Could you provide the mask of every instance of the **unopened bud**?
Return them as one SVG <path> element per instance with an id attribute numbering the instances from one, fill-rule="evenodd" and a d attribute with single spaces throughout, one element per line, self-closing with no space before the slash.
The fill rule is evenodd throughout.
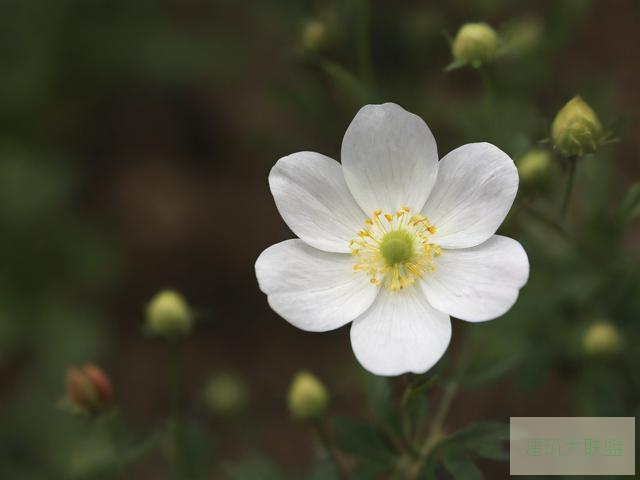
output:
<path id="1" fill-rule="evenodd" d="M 294 418 L 302 420 L 310 420 L 315 419 L 323 415 L 327 408 L 329 403 L 329 396 L 327 390 L 317 377 L 308 371 L 300 371 L 294 378 L 289 391 L 288 398 L 288 403 L 291 414 Z"/>
<path id="2" fill-rule="evenodd" d="M 66 395 L 67 399 L 74 409 L 81 412 L 93 414 L 106 410 L 111 404 L 113 400 L 113 391 L 111 382 L 101 369 L 90 363 L 88 363 L 80 368 L 74 367 L 70 367 L 66 373 Z"/>
<path id="3" fill-rule="evenodd" d="M 303 50 L 307 52 L 313 52 L 318 50 L 326 43 L 327 37 L 327 28 L 324 22 L 317 20 L 310 20 L 303 26 L 301 41 Z"/>
<path id="4" fill-rule="evenodd" d="M 594 152 L 603 140 L 603 128 L 596 114 L 590 106 L 583 101 L 581 97 L 577 96 L 572 99 L 559 111 L 554 120 L 551 129 L 551 137 L 554 147 L 559 151 L 561 155 L 568 157 L 573 156 L 581 156 L 585 154 Z"/>
<path id="5" fill-rule="evenodd" d="M 206 405 L 213 414 L 223 416 L 234 415 L 242 412 L 247 406 L 249 399 L 249 390 L 247 384 L 238 376 L 226 373 L 213 376 L 207 383 L 204 390 L 204 400 Z"/>
<path id="6" fill-rule="evenodd" d="M 587 356 L 594 357 L 607 357 L 612 356 L 620 351 L 623 343 L 623 339 L 618 330 L 612 323 L 601 321 L 591 325 L 586 331 L 583 337 L 582 342 L 583 351 Z"/>
<path id="7" fill-rule="evenodd" d="M 188 304 L 183 296 L 178 292 L 171 290 L 164 290 L 155 295 L 149 303 L 147 307 L 146 316 L 146 328 L 149 334 L 170 337 L 188 334 L 192 328 L 193 320 L 192 313 Z"/>
<path id="8" fill-rule="evenodd" d="M 533 149 L 528 151 L 525 155 L 521 157 L 517 164 L 519 175 L 521 180 L 524 185 L 534 186 L 543 184 L 548 177 L 552 163 L 551 155 L 548 151 L 539 149 Z"/>
<path id="9" fill-rule="evenodd" d="M 452 44 L 452 53 L 455 61 L 469 63 L 474 67 L 478 67 L 489 62 L 495 57 L 498 46 L 498 36 L 494 29 L 485 23 L 467 23 L 460 28 Z"/>

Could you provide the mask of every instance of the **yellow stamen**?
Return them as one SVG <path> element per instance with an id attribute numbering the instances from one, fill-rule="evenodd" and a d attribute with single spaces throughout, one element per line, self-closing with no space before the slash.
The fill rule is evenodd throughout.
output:
<path id="1" fill-rule="evenodd" d="M 426 274 L 435 270 L 435 258 L 440 256 L 442 252 L 440 246 L 431 243 L 431 236 L 437 231 L 427 218 L 419 214 L 410 214 L 410 207 L 402 206 L 395 214 L 374 210 L 371 218 L 366 218 L 364 229 L 357 233 L 359 238 L 349 241 L 349 247 L 356 260 L 354 271 L 364 272 L 369 278 L 371 284 L 386 287 L 393 291 L 401 290 L 412 285 Z M 381 221 L 382 216 L 387 222 Z"/>

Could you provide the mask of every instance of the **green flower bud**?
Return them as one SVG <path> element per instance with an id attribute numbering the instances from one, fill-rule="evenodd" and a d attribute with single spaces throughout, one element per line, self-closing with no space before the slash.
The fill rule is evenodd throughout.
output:
<path id="1" fill-rule="evenodd" d="M 192 328 L 193 318 L 190 308 L 183 296 L 178 292 L 171 290 L 164 290 L 155 295 L 149 303 L 147 307 L 146 316 L 146 328 L 149 334 L 170 337 L 188 334 Z"/>
<path id="2" fill-rule="evenodd" d="M 247 384 L 239 377 L 235 375 L 227 373 L 223 373 L 213 376 L 207 383 L 204 390 L 204 400 L 206 405 L 213 414 L 223 416 L 235 415 L 244 411 L 248 404 L 249 400 L 249 390 Z"/>
<path id="3" fill-rule="evenodd" d="M 288 398 L 289 409 L 293 417 L 300 420 L 310 420 L 315 419 L 323 415 L 327 408 L 329 403 L 329 396 L 327 390 L 317 377 L 308 371 L 300 371 L 294 378 L 289 391 Z"/>
<path id="4" fill-rule="evenodd" d="M 601 142 L 603 137 L 603 128 L 595 112 L 578 95 L 571 100 L 559 111 L 554 120 L 551 129 L 551 137 L 553 145 L 562 155 L 567 157 L 574 156 L 581 156 L 595 151 Z"/>
<path id="5" fill-rule="evenodd" d="M 582 340 L 582 347 L 585 354 L 591 357 L 609 357 L 614 355 L 620 351 L 623 343 L 623 339 L 618 330 L 611 322 L 601 321 L 591 325 L 584 334 Z"/>
<path id="6" fill-rule="evenodd" d="M 317 20 L 310 20 L 303 26 L 301 41 L 302 47 L 305 52 L 313 52 L 318 50 L 326 43 L 327 37 L 327 28 L 324 22 Z"/>
<path id="7" fill-rule="evenodd" d="M 528 151 L 525 155 L 521 157 L 517 164 L 519 175 L 521 180 L 524 185 L 534 186 L 543 184 L 548 177 L 552 163 L 551 155 L 547 150 L 533 149 Z"/>
<path id="8" fill-rule="evenodd" d="M 474 67 L 478 67 L 491 61 L 495 56 L 498 45 L 498 36 L 494 29 L 485 23 L 467 23 L 460 28 L 452 44 L 452 53 L 455 61 L 469 63 Z"/>

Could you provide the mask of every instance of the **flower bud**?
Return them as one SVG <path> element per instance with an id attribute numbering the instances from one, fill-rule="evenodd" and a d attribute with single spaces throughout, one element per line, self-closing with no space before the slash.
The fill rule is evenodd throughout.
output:
<path id="1" fill-rule="evenodd" d="M 247 406 L 249 399 L 249 390 L 245 382 L 238 376 L 226 373 L 213 376 L 207 383 L 204 390 L 204 400 L 206 405 L 213 414 L 223 416 L 234 415 L 243 411 Z"/>
<path id="2" fill-rule="evenodd" d="M 612 323 L 604 321 L 600 321 L 591 325 L 586 331 L 582 339 L 582 345 L 584 353 L 588 356 L 593 357 L 609 357 L 614 355 L 621 350 L 623 339 L 618 330 Z"/>
<path id="3" fill-rule="evenodd" d="M 478 67 L 492 60 L 496 53 L 498 45 L 498 36 L 494 29 L 485 23 L 467 23 L 460 28 L 452 44 L 452 53 L 455 61 L 469 63 L 474 67 Z"/>
<path id="4" fill-rule="evenodd" d="M 113 400 L 113 391 L 111 382 L 101 369 L 90 363 L 86 363 L 82 368 L 70 367 L 66 373 L 66 398 L 76 411 L 94 414 L 106 410 L 111 404 Z"/>
<path id="5" fill-rule="evenodd" d="M 313 52 L 318 50 L 326 43 L 327 37 L 327 28 L 324 22 L 317 20 L 310 20 L 303 26 L 301 41 L 302 47 L 305 52 Z"/>
<path id="6" fill-rule="evenodd" d="M 552 124 L 551 131 L 551 138 L 554 146 L 564 157 L 575 156 L 581 156 L 587 153 L 591 153 L 595 151 L 601 142 L 603 137 L 603 128 L 595 112 L 578 95 L 567 103 L 557 114 Z"/>
<path id="7" fill-rule="evenodd" d="M 310 420 L 318 418 L 326 411 L 329 403 L 329 396 L 327 390 L 317 377 L 308 371 L 301 371 L 296 374 L 291 385 L 288 396 L 288 401 L 289 409 L 293 417 L 300 420 Z"/>
<path id="8" fill-rule="evenodd" d="M 548 151 L 539 149 L 533 149 L 528 151 L 525 155 L 521 157 L 517 164 L 519 175 L 521 180 L 524 185 L 534 186 L 543 184 L 548 177 L 552 163 L 551 155 Z"/>
<path id="9" fill-rule="evenodd" d="M 188 334 L 192 327 L 193 319 L 190 308 L 183 296 L 178 292 L 171 290 L 164 290 L 155 295 L 149 303 L 147 307 L 146 316 L 146 329 L 150 334 L 171 337 Z"/>

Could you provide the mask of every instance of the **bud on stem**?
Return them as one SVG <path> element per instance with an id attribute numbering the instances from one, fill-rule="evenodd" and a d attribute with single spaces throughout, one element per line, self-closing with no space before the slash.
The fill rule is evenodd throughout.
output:
<path id="1" fill-rule="evenodd" d="M 289 391 L 288 398 L 289 409 L 293 417 L 300 420 L 312 420 L 321 417 L 327 409 L 329 402 L 329 396 L 327 390 L 317 377 L 308 371 L 300 371 L 294 378 Z"/>
<path id="2" fill-rule="evenodd" d="M 174 337 L 188 334 L 192 328 L 193 318 L 191 310 L 185 298 L 179 293 L 173 290 L 163 290 L 154 296 L 147 306 L 146 317 L 146 331 L 152 335 L 170 337 Z"/>

